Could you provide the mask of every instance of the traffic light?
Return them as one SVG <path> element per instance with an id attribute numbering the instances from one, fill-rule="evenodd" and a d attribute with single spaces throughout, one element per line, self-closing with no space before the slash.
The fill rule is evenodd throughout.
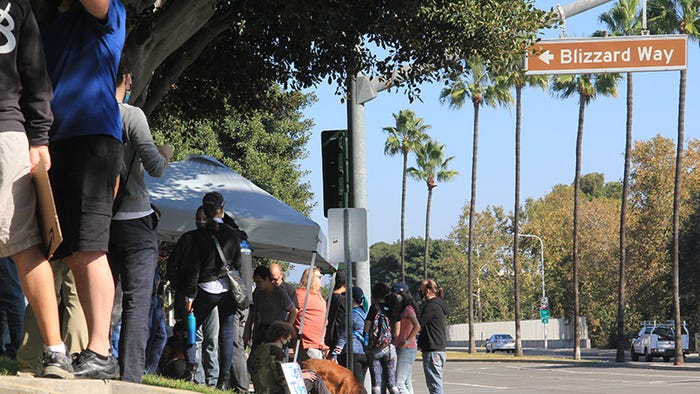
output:
<path id="1" fill-rule="evenodd" d="M 322 145 L 322 167 L 323 171 L 324 205 L 324 215 L 328 218 L 328 209 L 335 208 L 346 208 L 352 206 L 351 175 L 352 170 L 351 161 L 351 156 L 349 139 L 347 130 L 328 130 L 321 133 Z"/>

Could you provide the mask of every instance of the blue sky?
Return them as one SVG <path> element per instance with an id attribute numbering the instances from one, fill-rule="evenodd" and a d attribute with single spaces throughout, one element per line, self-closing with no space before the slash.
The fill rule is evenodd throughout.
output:
<path id="1" fill-rule="evenodd" d="M 370 245 L 380 241 L 397 242 L 400 236 L 401 158 L 384 156 L 383 148 L 386 135 L 381 128 L 395 125 L 392 114 L 404 109 L 410 109 L 432 126 L 429 134 L 440 143 L 446 145 L 446 155 L 455 157 L 450 166 L 461 173 L 453 182 L 438 185 L 434 190 L 431 213 L 431 238 L 445 238 L 456 224 L 459 214 L 470 196 L 472 129 L 473 109 L 468 105 L 460 110 L 452 110 L 438 101 L 441 84 L 423 85 L 422 102 L 410 103 L 404 94 L 395 90 L 382 92 L 379 96 L 365 105 L 367 146 L 368 236 Z M 521 185 L 521 200 L 543 197 L 555 184 L 573 182 L 578 107 L 576 98 L 561 100 L 546 92 L 530 88 L 523 91 L 523 105 Z M 499 205 L 512 212 L 514 203 L 514 109 L 494 109 L 482 107 L 480 115 L 477 198 L 477 209 L 482 210 L 487 206 Z M 618 98 L 598 98 L 587 107 L 583 140 L 582 173 L 599 172 L 605 174 L 606 182 L 622 178 L 625 129 L 625 82 L 618 88 Z M 634 104 L 633 134 L 635 140 L 646 140 L 657 134 L 675 139 L 677 131 L 677 108 L 679 71 L 638 73 L 634 74 Z M 335 87 L 324 85 L 314 90 L 320 101 L 305 111 L 305 116 L 315 122 L 309 147 L 309 157 L 300 163 L 302 168 L 310 171 L 309 180 L 318 203 L 311 216 L 327 232 L 327 221 L 322 212 L 322 178 L 320 134 L 324 130 L 347 128 L 346 107 L 334 93 Z M 700 50 L 697 42 L 689 42 L 689 48 L 685 132 L 686 140 L 700 135 L 700 97 L 695 88 L 700 86 Z M 423 182 L 408 180 L 407 191 L 406 237 L 424 236 L 427 189 Z M 568 37 L 586 37 L 602 27 L 597 16 L 611 8 L 614 1 L 566 20 Z M 559 30 L 548 30 L 541 33 L 542 38 L 559 38 Z M 558 3 L 540 0 L 535 2 L 538 8 L 549 9 Z"/>

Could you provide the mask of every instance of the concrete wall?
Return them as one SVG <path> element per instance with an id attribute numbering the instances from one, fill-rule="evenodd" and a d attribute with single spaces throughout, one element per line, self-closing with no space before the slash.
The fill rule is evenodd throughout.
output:
<path id="1" fill-rule="evenodd" d="M 573 348 L 574 328 L 567 319 L 550 319 L 547 325 L 546 324 L 548 348 Z M 484 343 L 492 334 L 507 333 L 515 338 L 515 321 L 502 321 L 500 322 L 488 322 L 474 323 L 475 339 L 477 347 L 483 347 Z M 523 347 L 544 347 L 545 326 L 538 320 L 522 320 L 520 324 L 521 330 L 521 342 Z M 447 336 L 448 346 L 455 347 L 469 347 L 469 331 L 468 324 L 447 325 Z M 581 348 L 590 348 L 590 341 L 588 337 L 587 319 L 580 317 Z"/>

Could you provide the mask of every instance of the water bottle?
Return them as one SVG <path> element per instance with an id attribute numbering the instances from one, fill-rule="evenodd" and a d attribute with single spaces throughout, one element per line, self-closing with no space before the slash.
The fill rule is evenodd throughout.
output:
<path id="1" fill-rule="evenodd" d="M 187 343 L 190 345 L 195 345 L 196 343 L 196 319 L 193 313 L 194 312 L 190 312 L 187 317 Z"/>

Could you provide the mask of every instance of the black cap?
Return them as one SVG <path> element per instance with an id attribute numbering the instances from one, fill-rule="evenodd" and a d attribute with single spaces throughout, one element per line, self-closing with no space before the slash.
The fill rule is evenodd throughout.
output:
<path id="1" fill-rule="evenodd" d="M 224 198 L 220 193 L 216 192 L 208 192 L 203 198 L 201 203 L 205 206 L 209 206 L 216 210 L 220 209 L 224 207 Z"/>

